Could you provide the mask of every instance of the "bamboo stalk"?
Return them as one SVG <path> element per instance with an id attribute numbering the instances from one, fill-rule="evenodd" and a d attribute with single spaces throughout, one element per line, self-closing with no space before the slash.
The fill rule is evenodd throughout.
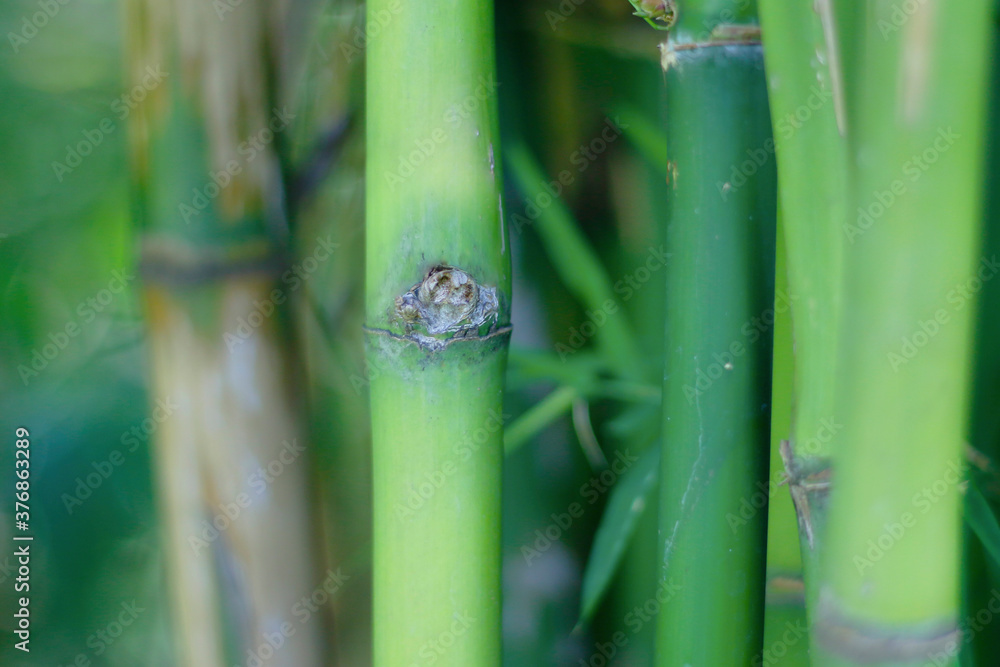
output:
<path id="1" fill-rule="evenodd" d="M 822 586 L 817 631 L 830 652 L 818 660 L 819 665 L 890 665 L 955 664 L 961 564 L 961 510 L 962 446 L 967 422 L 973 286 L 990 268 L 977 260 L 979 229 L 990 3 L 976 0 L 962 3 L 921 3 L 900 18 L 889 3 L 870 4 L 864 25 L 864 63 L 854 139 L 857 182 L 846 227 L 844 309 L 836 391 L 836 415 L 843 424 L 832 445 L 834 477 L 822 563 Z"/>
<path id="2" fill-rule="evenodd" d="M 500 665 L 500 513 L 504 369 L 509 338 L 510 258 L 502 216 L 492 9 L 491 1 L 432 0 L 400 5 L 392 0 L 379 0 L 368 4 L 369 23 L 381 16 L 392 16 L 368 49 L 367 124 L 367 237 L 366 312 L 373 441 L 374 503 L 374 664 L 378 667 L 407 667 L 416 663 L 486 667 Z"/>
<path id="3" fill-rule="evenodd" d="M 772 321 L 762 324 L 773 305 L 775 206 L 773 161 L 765 160 L 740 182 L 733 176 L 755 151 L 764 151 L 770 131 L 761 45 L 751 13 L 738 25 L 721 25 L 722 12 L 730 9 L 727 2 L 691 3 L 678 6 L 679 22 L 662 48 L 667 87 L 670 217 L 667 239 L 672 258 L 667 268 L 666 361 L 660 513 L 661 585 L 674 584 L 680 591 L 659 613 L 656 664 L 665 667 L 684 665 L 746 665 L 761 651 L 765 573 L 766 512 L 760 512 L 734 528 L 729 517 L 739 515 L 741 502 L 757 493 L 767 477 Z"/>
<path id="4" fill-rule="evenodd" d="M 843 227 L 848 207 L 848 124 L 842 45 L 846 40 L 833 13 L 832 2 L 824 1 L 812 5 L 760 0 L 772 118 L 787 259 L 788 290 L 795 298 L 791 300 L 794 365 L 791 430 L 781 452 L 798 520 L 809 616 L 813 620 L 818 599 L 819 563 L 829 487 L 830 444 L 838 426 L 834 404 L 834 381 L 837 367 L 838 325 L 841 306 Z"/>
<path id="5" fill-rule="evenodd" d="M 268 91 L 266 6 L 249 1 L 222 18 L 210 2 L 133 0 L 127 4 L 133 82 L 147 89 L 147 100 L 130 120 L 137 209 L 142 225 L 142 266 L 152 362 L 151 395 L 176 401 L 178 408 L 156 433 L 154 455 L 158 500 L 163 526 L 176 664 L 210 667 L 267 659 L 267 665 L 322 665 L 322 613 L 305 622 L 295 614 L 296 604 L 324 583 L 315 557 L 310 516 L 305 435 L 300 427 L 299 375 L 283 312 L 293 284 L 280 278 L 288 251 L 274 232 L 282 227 L 280 167 L 274 149 L 274 135 L 288 125 L 276 122 Z M 252 135 L 253 154 L 239 149 Z"/>
<path id="6" fill-rule="evenodd" d="M 794 358 L 791 314 L 786 307 L 775 311 L 773 346 L 771 431 L 769 475 L 768 482 L 741 509 L 741 515 L 755 511 L 767 511 L 767 576 L 764 648 L 759 664 L 779 664 L 783 667 L 809 667 L 810 637 L 803 580 L 802 556 L 800 549 L 798 523 L 791 496 L 784 487 L 787 473 L 781 454 L 781 440 L 791 429 Z M 783 212 L 779 209 L 776 240 L 777 247 L 775 272 L 776 294 L 788 294 L 787 249 L 785 242 Z"/>

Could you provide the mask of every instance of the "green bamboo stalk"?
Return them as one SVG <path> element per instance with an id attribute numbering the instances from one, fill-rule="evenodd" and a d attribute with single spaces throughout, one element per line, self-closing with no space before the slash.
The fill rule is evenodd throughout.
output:
<path id="1" fill-rule="evenodd" d="M 283 305 L 291 298 L 292 282 L 281 279 L 288 250 L 281 236 L 283 192 L 274 136 L 289 124 L 269 95 L 268 33 L 275 20 L 261 3 L 247 3 L 221 17 L 213 4 L 190 0 L 132 0 L 127 4 L 131 83 L 146 91 L 144 103 L 129 116 L 137 208 L 142 230 L 141 265 L 151 353 L 151 395 L 176 401 L 177 410 L 156 433 L 153 451 L 171 605 L 175 663 L 200 667 L 222 667 L 269 654 L 268 665 L 313 667 L 323 664 L 322 615 L 304 623 L 294 615 L 295 605 L 322 585 L 311 520 L 305 435 L 300 425 L 301 397 L 294 388 L 302 383 Z"/>
<path id="2" fill-rule="evenodd" d="M 374 544 L 374 664 L 378 667 L 407 667 L 416 663 L 486 667 L 500 665 L 500 570 L 503 383 L 509 334 L 510 256 L 502 214 L 497 118 L 492 1 L 434 0 L 418 3 L 378 0 L 368 4 L 368 23 L 381 19 L 384 28 L 367 50 L 367 231 L 366 316 L 373 440 Z"/>
<path id="3" fill-rule="evenodd" d="M 846 230 L 844 307 L 835 402 L 837 419 L 844 424 L 831 447 L 835 472 L 821 564 L 822 585 L 817 633 L 830 652 L 817 660 L 820 665 L 890 665 L 955 664 L 961 564 L 961 501 L 959 489 L 968 406 L 971 326 L 977 272 L 997 271 L 977 259 L 980 214 L 990 2 L 973 0 L 961 3 L 918 3 L 913 12 L 895 15 L 899 8 L 887 2 L 869 5 L 864 28 L 864 62 L 853 144 L 858 177 Z"/>
<path id="4" fill-rule="evenodd" d="M 838 320 L 841 307 L 843 225 L 847 215 L 848 195 L 846 94 L 841 44 L 845 41 L 834 16 L 831 0 L 811 4 L 761 0 L 760 4 L 779 183 L 787 257 L 788 288 L 791 298 L 794 359 L 791 432 L 781 450 L 798 519 L 809 615 L 813 619 L 818 598 L 818 567 L 829 484 L 829 445 L 838 426 L 834 405 L 834 381 L 837 365 Z"/>
<path id="5" fill-rule="evenodd" d="M 740 509 L 746 512 L 765 511 L 760 505 L 767 499 L 767 577 L 764 649 L 759 664 L 789 667 L 809 667 L 809 633 L 803 581 L 803 572 L 797 519 L 792 500 L 782 483 L 788 476 L 781 454 L 781 441 L 790 431 L 794 367 L 791 314 L 787 308 L 776 309 L 773 342 L 770 473 L 767 486 L 762 488 Z M 779 209 L 776 239 L 777 247 L 775 273 L 776 293 L 788 294 L 787 265 L 783 212 Z"/>
<path id="6" fill-rule="evenodd" d="M 764 151 L 771 135 L 762 54 L 752 6 L 730 24 L 722 24 L 722 16 L 733 16 L 729 2 L 679 4 L 679 22 L 662 48 L 667 90 L 670 218 L 666 239 L 672 258 L 667 268 L 666 360 L 660 513 L 661 583 L 679 587 L 679 593 L 659 611 L 656 664 L 662 667 L 689 665 L 747 665 L 761 651 L 764 609 L 766 512 L 760 512 L 736 526 L 730 517 L 740 514 L 741 502 L 754 496 L 767 478 L 771 351 L 775 223 L 775 181 L 773 160 L 765 160 L 741 181 L 733 177 L 756 151 Z"/>

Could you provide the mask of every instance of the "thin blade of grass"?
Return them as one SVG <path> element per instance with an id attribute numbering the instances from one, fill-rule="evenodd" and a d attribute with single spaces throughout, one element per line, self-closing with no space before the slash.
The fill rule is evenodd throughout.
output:
<path id="1" fill-rule="evenodd" d="M 507 163 L 516 182 L 527 200 L 535 202 L 539 212 L 535 220 L 528 220 L 516 215 L 511 223 L 516 233 L 523 224 L 534 224 L 560 278 L 582 305 L 593 312 L 605 312 L 609 302 L 617 305 L 611 281 L 596 254 L 591 247 L 563 201 L 550 195 L 545 186 L 549 180 L 524 144 L 516 144 L 507 150 Z M 595 336 L 601 351 L 612 366 L 629 376 L 641 376 L 641 364 L 634 333 L 622 313 L 614 312 L 606 315 L 606 321 L 598 330 Z"/>
<path id="2" fill-rule="evenodd" d="M 1000 566 L 1000 524 L 984 496 L 974 481 L 970 480 L 965 496 L 965 520 L 982 543 L 987 552 L 997 565 Z"/>
<path id="3" fill-rule="evenodd" d="M 641 454 L 638 461 L 622 476 L 612 491 L 596 534 L 583 579 L 579 627 L 590 620 L 607 590 L 620 564 L 640 518 L 648 505 L 659 476 L 660 446 L 654 445 Z"/>

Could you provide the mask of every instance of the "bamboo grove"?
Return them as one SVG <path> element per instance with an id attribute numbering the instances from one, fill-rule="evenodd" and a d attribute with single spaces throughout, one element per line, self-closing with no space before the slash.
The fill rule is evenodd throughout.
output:
<path id="1" fill-rule="evenodd" d="M 32 600 L 25 604 L 0 553 L 1 605 L 30 610 L 35 649 L 0 646 L 4 664 L 295 667 L 989 667 L 1000 657 L 1000 280 L 1000 41 L 1000 5 L 980 0 L 118 0 L 81 10 L 72 3 L 12 0 L 0 13 L 10 49 L 0 60 L 0 143 L 9 162 L 0 168 L 0 340 L 9 363 L 0 369 L 1 422 L 32 441 Z M 13 537 L 27 525 L 12 513 L 0 533 Z M 15 454 L 0 449 L 0 469 L 16 469 Z"/>

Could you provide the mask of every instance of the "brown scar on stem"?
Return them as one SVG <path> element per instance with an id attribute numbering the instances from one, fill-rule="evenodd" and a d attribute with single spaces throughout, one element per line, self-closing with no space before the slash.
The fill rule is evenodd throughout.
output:
<path id="1" fill-rule="evenodd" d="M 802 607 L 805 603 L 805 585 L 801 576 L 786 574 L 775 574 L 768 577 L 765 589 L 765 599 L 768 604 Z"/>
<path id="2" fill-rule="evenodd" d="M 660 63 L 664 74 L 672 68 L 680 68 L 682 52 L 715 47 L 737 47 L 742 46 L 761 47 L 761 31 L 759 26 L 755 25 L 731 24 L 719 24 L 713 28 L 707 39 L 699 41 L 677 41 L 672 37 L 666 41 L 659 44 L 661 55 Z"/>
<path id="3" fill-rule="evenodd" d="M 810 473 L 803 471 L 797 461 L 789 440 L 782 440 L 780 447 L 780 453 L 786 472 L 786 480 L 790 490 L 800 529 L 806 537 L 807 544 L 811 550 L 815 548 L 815 535 L 812 511 L 817 504 L 824 503 L 829 492 L 830 484 L 830 472 L 829 468 Z"/>
<path id="4" fill-rule="evenodd" d="M 754 25 L 728 24 L 721 24 L 712 29 L 710 36 L 710 41 L 713 42 L 748 44 L 759 43 L 761 38 L 761 31 L 760 26 Z"/>
<path id="5" fill-rule="evenodd" d="M 678 170 L 675 162 L 670 159 L 667 163 L 666 183 L 676 189 L 677 187 Z"/>
<path id="6" fill-rule="evenodd" d="M 399 335 L 387 330 L 365 328 L 370 332 L 411 341 L 430 350 L 438 350 L 455 341 L 487 338 L 510 330 L 510 326 L 498 327 L 499 301 L 496 287 L 479 284 L 470 273 L 456 267 L 441 264 L 431 267 L 422 280 L 414 285 L 405 293 L 396 297 L 390 313 L 390 321 L 399 325 L 404 333 Z M 490 327 L 485 334 L 479 334 L 484 325 Z"/>

